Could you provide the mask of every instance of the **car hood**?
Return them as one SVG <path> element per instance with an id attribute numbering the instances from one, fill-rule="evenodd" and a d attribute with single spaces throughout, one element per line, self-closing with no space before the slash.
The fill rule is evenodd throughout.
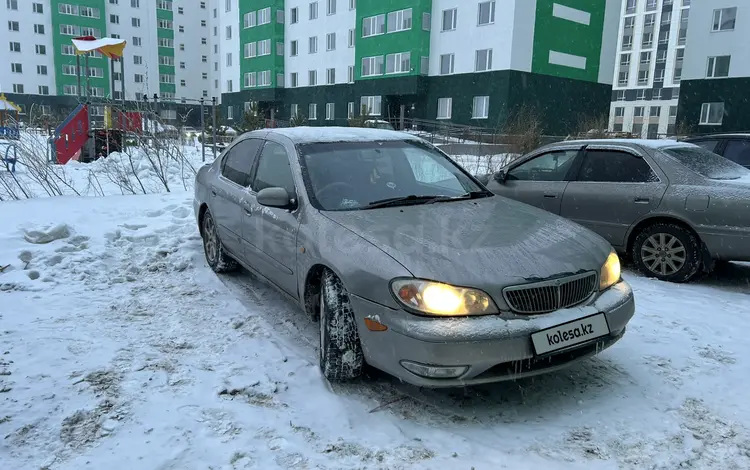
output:
<path id="1" fill-rule="evenodd" d="M 600 269 L 611 249 L 610 244 L 600 236 L 579 225 L 543 210 L 499 196 L 478 199 L 412 206 L 405 206 L 356 211 L 324 212 L 325 216 L 369 241 L 399 262 L 416 277 L 440 281 L 456 285 L 484 288 L 489 292 L 506 286 L 586 271 Z"/>

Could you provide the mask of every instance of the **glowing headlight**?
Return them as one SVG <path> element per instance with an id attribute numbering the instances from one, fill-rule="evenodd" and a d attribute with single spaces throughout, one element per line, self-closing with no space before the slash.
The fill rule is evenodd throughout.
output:
<path id="1" fill-rule="evenodd" d="M 620 281 L 621 277 L 621 270 L 619 256 L 612 250 L 601 269 L 600 278 L 600 292 L 610 287 Z"/>
<path id="2" fill-rule="evenodd" d="M 397 300 L 409 309 L 427 314 L 439 316 L 456 316 L 477 315 L 498 313 L 498 310 L 491 298 L 484 292 L 474 289 L 457 287 L 446 284 L 416 279 L 397 279 L 391 282 L 391 288 Z"/>

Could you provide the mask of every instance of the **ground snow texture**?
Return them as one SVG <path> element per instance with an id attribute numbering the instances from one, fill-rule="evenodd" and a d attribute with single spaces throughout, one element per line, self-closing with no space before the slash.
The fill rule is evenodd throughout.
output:
<path id="1" fill-rule="evenodd" d="M 189 192 L 132 196 L 60 197 L 0 203 L 0 469 L 274 469 L 659 469 L 750 469 L 750 402 L 747 398 L 750 347 L 745 332 L 750 331 L 750 266 L 734 263 L 701 282 L 685 285 L 666 284 L 625 272 L 637 295 L 637 313 L 622 341 L 600 355 L 561 372 L 517 382 L 455 390 L 419 390 L 371 370 L 365 380 L 346 385 L 328 385 L 317 366 L 318 329 L 300 311 L 248 274 L 216 276 L 205 265 Z"/>

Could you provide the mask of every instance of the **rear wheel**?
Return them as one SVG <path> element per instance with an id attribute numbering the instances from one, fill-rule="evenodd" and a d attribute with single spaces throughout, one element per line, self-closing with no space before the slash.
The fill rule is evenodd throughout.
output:
<path id="1" fill-rule="evenodd" d="M 361 375 L 364 367 L 364 357 L 357 328 L 356 321 L 348 294 L 340 280 L 331 271 L 326 271 L 322 277 L 319 309 L 320 347 L 319 351 L 321 372 L 329 381 L 342 381 L 354 379 Z"/>
<path id="2" fill-rule="evenodd" d="M 641 272 L 664 281 L 673 282 L 688 282 L 698 274 L 702 264 L 702 253 L 699 240 L 691 231 L 677 224 L 663 223 L 657 223 L 643 229 L 635 238 L 631 252 L 632 259 Z"/>
<path id="3" fill-rule="evenodd" d="M 223 245 L 219 237 L 215 221 L 210 213 L 207 209 L 203 216 L 202 223 L 202 234 L 205 257 L 212 270 L 217 273 L 224 273 L 237 270 L 239 267 L 238 263 L 225 252 Z"/>

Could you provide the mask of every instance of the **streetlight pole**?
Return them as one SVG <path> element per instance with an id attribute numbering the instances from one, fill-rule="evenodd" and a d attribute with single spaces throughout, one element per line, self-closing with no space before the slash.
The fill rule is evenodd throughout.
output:
<path id="1" fill-rule="evenodd" d="M 217 154 L 217 140 L 216 142 L 217 134 L 216 125 L 217 121 L 216 110 L 216 99 L 215 95 L 212 99 L 212 127 L 213 149 L 213 156 L 215 161 Z"/>
<path id="2" fill-rule="evenodd" d="M 205 162 L 205 127 L 204 104 L 204 98 L 201 98 L 200 101 L 201 128 L 201 138 L 200 138 L 202 150 L 202 162 Z"/>

